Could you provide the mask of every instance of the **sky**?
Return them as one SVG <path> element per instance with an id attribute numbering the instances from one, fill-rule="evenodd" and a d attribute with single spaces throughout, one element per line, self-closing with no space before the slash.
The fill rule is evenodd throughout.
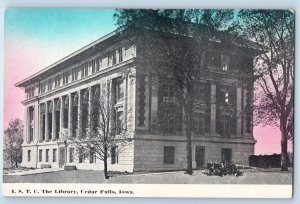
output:
<path id="1" fill-rule="evenodd" d="M 90 9 L 10 9 L 5 12 L 4 33 L 4 92 L 4 128 L 7 128 L 9 121 L 15 118 L 24 118 L 24 108 L 21 102 L 25 97 L 24 90 L 14 86 L 14 84 L 61 59 L 88 44 L 107 34 L 116 29 L 115 23 L 113 19 L 114 10 L 108 9 L 104 10 Z M 255 154 L 267 154 L 280 153 L 280 133 L 278 128 L 269 126 L 265 127 L 259 126 L 254 128 L 254 135 L 257 142 L 255 146 Z M 293 147 L 289 142 L 289 152 Z"/>

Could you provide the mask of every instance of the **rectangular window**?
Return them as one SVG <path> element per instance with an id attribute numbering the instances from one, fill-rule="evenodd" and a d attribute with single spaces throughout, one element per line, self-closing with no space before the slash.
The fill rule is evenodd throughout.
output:
<path id="1" fill-rule="evenodd" d="M 173 146 L 164 146 L 164 164 L 174 164 L 175 151 L 175 147 Z"/>
<path id="2" fill-rule="evenodd" d="M 72 71 L 72 81 L 76 81 L 78 78 L 78 68 L 76 67 L 77 68 L 73 68 Z"/>
<path id="3" fill-rule="evenodd" d="M 55 88 L 58 88 L 60 85 L 60 75 L 57 75 L 55 78 Z"/>
<path id="4" fill-rule="evenodd" d="M 112 53 L 112 65 L 115 65 L 117 62 L 117 53 L 115 49 Z"/>
<path id="5" fill-rule="evenodd" d="M 29 109 L 29 143 L 33 141 L 34 131 L 34 109 L 35 108 L 31 107 Z"/>
<path id="6" fill-rule="evenodd" d="M 68 71 L 67 71 L 63 73 L 63 85 L 69 84 L 68 83 Z"/>
<path id="7" fill-rule="evenodd" d="M 69 148 L 69 163 L 73 163 L 74 161 L 74 148 Z"/>
<path id="8" fill-rule="evenodd" d="M 40 89 L 39 90 L 40 94 L 41 94 L 45 93 L 46 89 L 46 82 L 42 82 L 44 83 L 41 83 L 39 87 Z"/>
<path id="9" fill-rule="evenodd" d="M 174 100 L 175 92 L 174 87 L 175 89 L 175 85 L 174 83 L 171 79 L 167 78 L 164 78 L 162 83 L 164 83 L 161 86 L 162 95 L 163 99 L 164 102 L 168 102 Z"/>
<path id="10" fill-rule="evenodd" d="M 221 62 L 222 70 L 224 71 L 228 71 L 228 70 L 230 63 L 230 56 L 228 55 L 221 55 Z"/>
<path id="11" fill-rule="evenodd" d="M 123 52 L 122 48 L 123 49 L 121 46 L 118 50 L 119 60 L 119 62 L 123 62 L 123 55 L 122 52 L 123 54 L 122 50 Z"/>
<path id="12" fill-rule="evenodd" d="M 194 125 L 192 126 L 194 126 L 193 130 L 194 128 L 194 133 L 197 134 L 202 134 L 204 133 L 205 123 L 204 118 L 204 114 L 198 113 L 194 113 Z"/>
<path id="13" fill-rule="evenodd" d="M 94 58 L 92 61 L 92 73 L 94 74 L 96 71 L 96 60 Z"/>
<path id="14" fill-rule="evenodd" d="M 31 160 L 31 150 L 28 150 L 27 159 L 28 157 L 28 162 L 32 161 Z"/>
<path id="15" fill-rule="evenodd" d="M 46 162 L 49 162 L 49 149 L 46 149 Z"/>
<path id="16" fill-rule="evenodd" d="M 52 89 L 52 79 L 49 79 L 48 82 L 48 91 L 51 91 Z"/>
<path id="17" fill-rule="evenodd" d="M 56 160 L 57 156 L 57 149 L 53 149 L 53 162 L 56 162 L 57 158 Z"/>
<path id="18" fill-rule="evenodd" d="M 42 150 L 39 150 L 39 162 L 42 162 Z"/>
<path id="19" fill-rule="evenodd" d="M 88 72 L 89 68 L 88 63 L 85 63 L 84 68 L 84 77 L 88 76 Z"/>
<path id="20" fill-rule="evenodd" d="M 118 152 L 117 146 L 115 146 L 111 148 L 111 164 L 117 164 L 118 162 L 118 154 L 117 150 Z"/>
<path id="21" fill-rule="evenodd" d="M 117 80 L 116 81 L 115 89 L 116 93 L 116 99 L 119 101 L 124 99 L 124 86 L 123 79 L 119 79 Z"/>
<path id="22" fill-rule="evenodd" d="M 226 163 L 227 161 L 227 163 L 232 161 L 232 149 L 230 148 L 222 148 L 221 153 L 221 161 Z"/>
<path id="23" fill-rule="evenodd" d="M 84 153 L 82 148 L 81 147 L 78 151 L 79 155 L 79 163 L 82 163 L 83 161 L 83 153 Z"/>
<path id="24" fill-rule="evenodd" d="M 123 126 L 123 111 L 118 111 L 116 114 L 116 133 L 119 134 L 122 132 Z"/>
<path id="25" fill-rule="evenodd" d="M 97 64 L 96 71 L 100 71 L 100 69 L 102 66 L 102 58 L 98 58 L 97 60 L 96 58 Z"/>

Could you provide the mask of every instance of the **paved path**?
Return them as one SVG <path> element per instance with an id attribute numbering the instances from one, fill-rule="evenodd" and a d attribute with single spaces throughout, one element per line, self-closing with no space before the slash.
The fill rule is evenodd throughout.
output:
<path id="1" fill-rule="evenodd" d="M 50 168 L 46 168 L 44 169 L 33 169 L 21 170 L 17 170 L 13 172 L 9 172 L 6 174 L 5 175 L 13 176 L 17 176 L 18 174 L 18 176 L 33 175 L 47 173 L 61 171 L 63 171 L 63 169 L 56 169 Z"/>

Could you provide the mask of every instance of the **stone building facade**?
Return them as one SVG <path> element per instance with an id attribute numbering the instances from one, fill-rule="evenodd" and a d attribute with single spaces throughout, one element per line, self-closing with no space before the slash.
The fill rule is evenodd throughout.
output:
<path id="1" fill-rule="evenodd" d="M 112 155 L 108 160 L 108 169 L 112 171 L 152 171 L 185 169 L 186 165 L 186 140 L 185 140 L 182 108 L 173 104 L 176 90 L 171 80 L 163 77 L 159 79 L 159 83 L 153 83 L 153 79 L 148 74 L 141 73 L 134 62 L 138 56 L 139 48 L 130 41 L 122 38 L 121 32 L 117 30 L 105 36 L 35 74 L 17 83 L 15 86 L 25 88 L 26 99 L 22 102 L 25 108 L 25 132 L 24 136 L 22 166 L 27 167 L 40 168 L 46 164 L 52 168 L 61 168 L 66 165 L 75 165 L 79 169 L 103 169 L 102 161 L 91 155 L 83 158 L 75 154 L 77 146 L 68 138 L 77 137 L 75 133 L 83 134 L 91 122 L 88 113 L 92 111 L 91 99 L 102 89 L 111 86 L 112 95 L 116 96 L 115 106 L 116 116 L 115 121 L 122 120 L 133 128 L 133 142 L 123 151 L 117 154 L 114 149 L 110 150 Z M 250 105 L 249 100 L 253 92 L 251 86 L 245 86 L 238 76 L 238 69 L 251 69 L 254 53 L 245 48 L 238 49 L 213 51 L 207 54 L 207 75 L 201 78 L 195 108 L 192 140 L 193 168 L 199 168 L 205 166 L 207 162 L 216 161 L 232 160 L 238 164 L 248 165 L 248 157 L 253 154 L 255 141 L 253 137 L 251 114 L 242 114 L 245 107 Z M 130 69 L 130 74 L 123 72 Z"/>

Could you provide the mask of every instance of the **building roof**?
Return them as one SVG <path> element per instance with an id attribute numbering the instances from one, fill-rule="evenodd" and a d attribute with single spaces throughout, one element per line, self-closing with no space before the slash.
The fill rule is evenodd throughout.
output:
<path id="1" fill-rule="evenodd" d="M 15 84 L 16 87 L 25 87 L 50 75 L 57 72 L 59 70 L 74 64 L 74 62 L 79 62 L 85 58 L 87 56 L 97 53 L 97 51 L 101 51 L 106 47 L 113 44 L 113 43 L 118 41 L 121 40 L 121 36 L 126 29 L 126 27 L 121 27 L 110 33 L 91 43 L 76 51 L 56 62 L 47 67 L 28 77 L 20 81 Z M 260 49 L 254 42 L 247 40 L 249 41 L 244 41 L 241 43 L 234 42 L 236 46 L 242 47 L 254 50 L 256 50 L 257 54 Z"/>

